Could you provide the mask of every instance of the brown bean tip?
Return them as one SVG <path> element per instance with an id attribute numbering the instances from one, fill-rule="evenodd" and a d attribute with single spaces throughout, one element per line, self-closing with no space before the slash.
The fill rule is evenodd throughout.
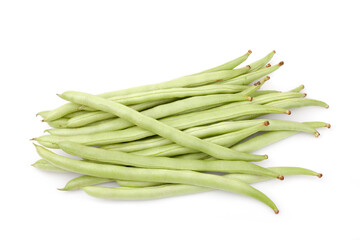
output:
<path id="1" fill-rule="evenodd" d="M 270 76 L 266 76 L 265 79 L 266 81 L 270 79 Z"/>
<path id="2" fill-rule="evenodd" d="M 331 124 L 327 124 L 326 126 L 327 128 L 331 128 Z"/>
<path id="3" fill-rule="evenodd" d="M 271 67 L 271 64 L 269 63 L 264 67 L 268 68 Z"/>
<path id="4" fill-rule="evenodd" d="M 287 110 L 286 113 L 287 115 L 291 115 L 291 111 L 289 110 Z"/>
<path id="5" fill-rule="evenodd" d="M 322 178 L 323 174 L 319 173 L 317 176 L 318 178 Z"/>
<path id="6" fill-rule="evenodd" d="M 248 99 L 249 101 L 253 101 L 253 97 L 249 96 Z"/>
<path id="7" fill-rule="evenodd" d="M 270 122 L 269 121 L 265 121 L 264 124 L 265 126 L 269 126 L 270 124 Z"/>
<path id="8" fill-rule="evenodd" d="M 268 159 L 268 155 L 265 154 L 264 157 L 266 159 Z"/>
<path id="9" fill-rule="evenodd" d="M 279 210 L 278 209 L 274 209 L 275 214 L 278 214 L 279 212 Z"/>
<path id="10" fill-rule="evenodd" d="M 246 65 L 247 68 L 251 69 L 251 66 L 250 65 Z"/>
<path id="11" fill-rule="evenodd" d="M 303 89 L 306 87 L 303 85 L 299 86 Z"/>
<path id="12" fill-rule="evenodd" d="M 282 61 L 277 64 L 280 66 L 284 65 L 284 62 Z"/>
<path id="13" fill-rule="evenodd" d="M 36 138 L 32 138 L 32 139 L 29 140 L 32 141 L 36 140 Z"/>
<path id="14" fill-rule="evenodd" d="M 304 93 L 304 97 L 308 96 L 307 95 L 307 93 Z"/>
<path id="15" fill-rule="evenodd" d="M 326 105 L 325 108 L 328 109 L 329 107 L 329 105 Z"/>
<path id="16" fill-rule="evenodd" d="M 284 176 L 280 175 L 276 177 L 278 178 L 276 179 L 283 180 L 284 180 Z"/>
<path id="17" fill-rule="evenodd" d="M 315 137 L 319 137 L 320 135 L 320 133 L 316 131 L 315 133 Z"/>
<path id="18" fill-rule="evenodd" d="M 274 55 L 276 52 L 274 49 L 273 51 Z"/>
<path id="19" fill-rule="evenodd" d="M 250 50 L 248 50 L 248 54 L 251 54 L 253 52 Z"/>
<path id="20" fill-rule="evenodd" d="M 45 122 L 44 118 L 43 120 L 42 118 L 41 122 Z"/>

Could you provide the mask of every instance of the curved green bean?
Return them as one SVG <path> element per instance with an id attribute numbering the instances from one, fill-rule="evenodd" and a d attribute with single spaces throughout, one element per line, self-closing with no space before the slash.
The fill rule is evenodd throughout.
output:
<path id="1" fill-rule="evenodd" d="M 62 188 L 58 188 L 58 190 L 67 191 L 80 189 L 86 186 L 94 185 L 108 182 L 115 181 L 107 178 L 102 178 L 84 175 L 75 178 L 71 180 Z"/>
<path id="2" fill-rule="evenodd" d="M 167 185 L 153 186 L 154 187 L 136 188 L 116 187 L 112 188 L 108 187 L 104 187 L 88 186 L 83 188 L 84 191 L 91 196 L 99 198 L 111 199 L 120 200 L 146 200 L 163 198 L 168 197 L 177 196 L 202 192 L 209 191 L 212 189 L 201 187 L 182 184 L 165 184 Z M 316 176 L 321 177 L 322 175 L 307 169 L 300 168 L 284 167 L 279 167 L 277 168 L 270 168 L 274 171 L 278 171 L 287 176 L 290 175 L 312 175 Z M 269 178 L 261 176 L 248 175 L 242 174 L 230 174 L 223 177 L 249 183 L 254 183 L 269 180 Z"/>
<path id="3" fill-rule="evenodd" d="M 45 159 L 41 159 L 30 165 L 38 169 L 46 171 L 59 172 L 67 172 L 67 171 L 57 167 L 51 164 L 46 160 Z"/>
<path id="4" fill-rule="evenodd" d="M 169 170 L 159 169 L 150 169 L 134 168 L 86 162 L 75 160 L 55 154 L 48 150 L 40 146 L 35 145 L 40 156 L 46 159 L 51 163 L 56 166 L 64 169 L 70 171 L 82 174 L 87 175 L 105 178 L 118 179 L 124 179 L 134 181 L 180 183 L 205 187 L 227 191 L 246 195 L 254 198 L 264 203 L 273 209 L 278 214 L 278 210 L 276 206 L 265 194 L 245 183 L 241 181 L 210 174 L 201 173 L 190 171 Z"/>
<path id="5" fill-rule="evenodd" d="M 159 169 L 182 170 L 204 171 L 242 173 L 271 176 L 282 180 L 283 177 L 262 167 L 259 166 L 252 163 L 241 161 L 227 161 L 223 160 L 209 161 L 204 161 L 192 159 L 186 159 L 179 161 L 178 159 L 163 157 L 156 157 L 135 155 L 118 151 L 113 151 L 90 147 L 75 143 L 69 142 L 60 142 L 59 147 L 65 152 L 82 158 L 102 163 L 108 163 L 113 164 L 139 167 L 144 168 Z"/>
<path id="6" fill-rule="evenodd" d="M 273 57 L 276 52 L 274 51 L 271 52 L 263 58 L 256 61 L 250 64 L 249 63 L 250 67 L 251 67 L 249 72 L 253 72 L 258 70 L 264 67 Z"/>

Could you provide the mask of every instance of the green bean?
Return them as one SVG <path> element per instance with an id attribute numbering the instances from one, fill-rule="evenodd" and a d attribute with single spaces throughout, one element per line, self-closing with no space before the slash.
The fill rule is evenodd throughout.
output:
<path id="1" fill-rule="evenodd" d="M 198 86 L 222 80 L 226 80 L 245 73 L 249 71 L 249 66 L 240 69 L 230 70 L 226 70 L 215 72 L 205 73 L 189 76 L 179 78 L 169 81 L 156 84 L 142 86 L 116 91 L 105 93 L 98 95 L 99 97 L 108 98 L 127 95 L 135 93 L 144 92 L 161 89 L 166 89 L 180 87 L 189 87 Z M 60 107 L 49 112 L 45 118 L 44 117 L 45 121 L 52 121 L 62 117 L 70 113 L 78 111 L 80 105 L 72 103 L 68 103 Z"/>
<path id="2" fill-rule="evenodd" d="M 247 50 L 249 51 L 245 54 L 235 59 L 218 66 L 201 72 L 199 73 L 213 72 L 225 70 L 231 70 L 235 68 L 237 66 L 244 62 L 249 56 L 252 52 L 251 50 Z"/>
<path id="3" fill-rule="evenodd" d="M 231 103 L 221 107 L 200 112 L 186 114 L 162 119 L 161 122 L 167 125 L 180 129 L 186 129 L 191 127 L 204 125 L 234 118 L 245 115 L 249 115 L 257 113 L 278 113 L 289 114 L 289 110 L 254 104 L 251 105 Z M 52 147 L 44 144 L 47 142 L 55 146 L 58 142 L 65 141 L 71 141 L 87 145 L 104 145 L 132 141 L 155 135 L 155 134 L 138 127 L 134 127 L 123 130 L 104 132 L 86 135 L 68 136 L 46 135 L 34 139 L 45 146 Z M 228 111 L 230 107 L 232 111 Z M 265 155 L 260 158 L 266 157 Z"/>
<path id="4" fill-rule="evenodd" d="M 263 147 L 267 146 L 271 144 L 279 141 L 285 138 L 289 137 L 298 133 L 300 131 L 276 131 L 274 132 L 268 132 L 250 139 L 244 142 L 242 142 L 232 147 L 232 149 L 243 152 L 252 152 Z M 330 124 L 322 122 L 307 122 L 303 123 L 306 124 L 311 127 L 315 128 L 326 127 L 330 128 Z"/>
<path id="5" fill-rule="evenodd" d="M 154 186 L 158 186 L 163 184 L 164 183 L 152 182 L 143 182 L 133 181 L 117 180 L 116 183 L 122 187 L 127 187 L 140 188 Z"/>
<path id="6" fill-rule="evenodd" d="M 209 161 L 204 161 L 192 159 L 186 159 L 179 161 L 178 159 L 163 157 L 155 157 L 135 155 L 118 151 L 113 151 L 90 147 L 75 143 L 69 142 L 60 142 L 59 147 L 65 152 L 82 158 L 102 163 L 108 163 L 118 165 L 134 166 L 143 168 L 158 169 L 183 170 L 205 171 L 243 173 L 272 176 L 276 178 L 283 179 L 283 177 L 255 164 L 242 161 L 227 161 L 223 160 Z"/>
<path id="7" fill-rule="evenodd" d="M 69 181 L 63 188 L 59 188 L 58 190 L 67 191 L 73 190 L 80 189 L 86 186 L 99 184 L 113 181 L 115 181 L 107 178 L 102 178 L 84 175 L 75 178 Z"/>
<path id="8" fill-rule="evenodd" d="M 59 172 L 67 172 L 67 171 L 57 167 L 51 164 L 47 161 L 45 159 L 41 159 L 32 164 L 32 166 L 38 169 L 46 171 Z"/>
<path id="9" fill-rule="evenodd" d="M 273 57 L 276 52 L 274 51 L 271 52 L 263 58 L 250 64 L 249 63 L 250 67 L 251 67 L 249 72 L 253 72 L 258 70 L 264 67 Z"/>
<path id="10" fill-rule="evenodd" d="M 267 104 L 265 105 L 272 106 L 288 108 L 296 108 L 308 106 L 318 106 L 326 108 L 329 108 L 329 105 L 324 102 L 317 100 L 305 98 L 306 99 L 300 99 L 294 98 L 296 99 L 290 99 L 275 101 Z"/>
<path id="11" fill-rule="evenodd" d="M 74 172 L 81 174 L 104 178 L 119 179 L 119 180 L 124 179 L 134 181 L 180 183 L 205 187 L 227 191 L 246 195 L 254 198 L 264 203 L 273 209 L 278 214 L 278 210 L 276 206 L 265 194 L 245 183 L 241 181 L 210 174 L 201 173 L 190 171 L 169 170 L 159 169 L 150 169 L 134 168 L 118 166 L 114 166 L 103 164 L 85 162 L 71 159 L 63 156 L 57 155 L 42 147 L 36 145 L 36 148 L 39 155 L 46 159 L 55 166 Z"/>
<path id="12" fill-rule="evenodd" d="M 57 128 L 61 128 L 66 127 L 67 124 L 69 119 L 65 118 L 59 118 L 59 119 L 52 121 L 47 122 L 47 123 L 50 127 Z"/>
<path id="13" fill-rule="evenodd" d="M 157 119 L 177 114 L 186 111 L 190 109 L 197 109 L 206 106 L 211 106 L 213 105 L 239 101 L 252 100 L 252 98 L 245 96 L 241 94 L 218 94 L 214 95 L 200 96 L 188 98 L 165 104 L 152 108 L 140 113 L 152 118 Z M 112 121 L 102 124 L 94 126 L 90 126 L 82 128 L 72 129 L 51 129 L 46 131 L 52 134 L 68 136 L 71 135 L 77 135 L 86 134 L 109 131 L 114 130 L 119 130 L 133 126 L 134 124 L 124 119 L 117 118 Z M 78 118 L 72 122 L 68 124 L 73 126 L 75 122 L 79 125 L 84 122 L 88 123 L 85 116 L 83 115 Z M 90 112 L 88 115 L 92 115 Z"/>
<path id="14" fill-rule="evenodd" d="M 104 187 L 88 186 L 83 188 L 84 191 L 91 196 L 99 198 L 122 200 L 146 200 L 163 198 L 167 197 L 178 196 L 188 194 L 192 194 L 201 192 L 210 191 L 211 189 L 198 186 L 187 185 L 181 184 L 168 184 L 159 186 L 140 188 L 109 187 Z M 323 175 L 307 169 L 286 167 L 279 167 L 277 168 L 272 168 L 273 171 L 278 171 L 285 175 L 298 175 L 302 174 L 307 175 L 314 175 L 320 177 Z M 269 178 L 261 176 L 248 175 L 242 174 L 230 174 L 225 176 L 225 178 L 232 179 L 249 183 L 254 183 L 269 180 Z"/>
<path id="15" fill-rule="evenodd" d="M 257 91 L 264 83 L 270 79 L 270 78 L 271 77 L 267 76 L 265 77 L 259 81 L 257 82 L 252 86 L 242 92 L 242 94 L 246 95 L 250 95 Z"/>
<path id="16" fill-rule="evenodd" d="M 304 85 L 301 85 L 289 91 L 290 92 L 299 92 L 304 89 Z"/>
<path id="17" fill-rule="evenodd" d="M 92 111 L 72 118 L 68 120 L 67 127 L 71 128 L 87 126 L 92 123 L 113 118 L 117 118 L 116 116 L 110 113 L 106 113 L 101 111 Z M 176 100 L 174 99 L 165 99 L 161 100 L 153 101 L 128 106 L 137 111 L 140 111 L 155 107 L 159 105 L 170 103 Z M 81 131 L 77 130 L 56 130 L 59 132 L 54 134 L 65 135 L 69 135 L 80 134 Z M 68 131 L 70 133 L 64 134 L 60 133 L 64 131 Z"/>
<path id="18" fill-rule="evenodd" d="M 272 90 L 259 90 L 251 94 L 248 94 L 252 97 L 255 97 L 264 95 L 274 93 L 280 93 L 280 91 Z"/>
<path id="19" fill-rule="evenodd" d="M 284 92 L 282 93 L 272 93 L 260 96 L 255 97 L 253 98 L 253 102 L 257 104 L 265 104 L 270 102 L 293 98 L 301 98 L 306 96 L 306 94 L 305 93 L 289 92 Z"/>
<path id="20" fill-rule="evenodd" d="M 223 82 L 220 83 L 222 84 L 240 84 L 245 85 L 249 84 L 254 81 L 271 73 L 275 71 L 281 67 L 281 66 L 285 63 L 281 62 L 276 65 L 272 66 L 268 68 L 264 68 L 259 70 L 242 75 L 239 76 Z"/>
<path id="21" fill-rule="evenodd" d="M 38 112 L 36 115 L 36 116 L 40 116 L 44 119 L 49 113 L 51 111 L 40 111 L 42 112 Z"/>
<path id="22" fill-rule="evenodd" d="M 229 133 L 217 136 L 203 139 L 205 140 L 222 146 L 229 147 L 237 143 L 255 133 L 262 130 L 264 127 L 269 125 L 269 122 L 265 121 L 261 123 L 252 127 Z M 132 154 L 147 156 L 153 156 L 170 157 L 190 153 L 198 152 L 198 151 L 180 146 L 176 144 L 169 144 L 167 145 L 159 146 L 155 148 L 145 149 L 138 151 L 132 152 Z"/>

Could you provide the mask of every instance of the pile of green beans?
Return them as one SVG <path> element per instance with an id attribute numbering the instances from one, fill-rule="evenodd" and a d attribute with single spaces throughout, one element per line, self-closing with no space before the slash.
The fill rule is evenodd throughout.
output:
<path id="1" fill-rule="evenodd" d="M 31 165 L 38 169 L 55 172 L 71 172 L 81 174 L 58 190 L 67 191 L 81 189 L 92 197 L 123 200 L 142 200 L 155 199 L 209 191 L 215 189 L 242 194 L 256 199 L 271 207 L 276 214 L 280 211 L 270 198 L 249 184 L 272 179 L 284 180 L 284 176 L 297 175 L 306 175 L 322 177 L 320 173 L 300 167 L 273 167 L 265 168 L 253 163 L 267 159 L 267 155 L 253 154 L 256 150 L 301 132 L 319 137 L 318 128 L 330 128 L 330 124 L 323 122 L 300 122 L 271 119 L 266 114 L 291 114 L 291 109 L 309 106 L 328 107 L 325 102 L 306 98 L 303 85 L 286 92 L 274 90 L 261 90 L 262 86 L 270 79 L 269 74 L 279 69 L 285 63 L 281 62 L 272 66 L 270 62 L 276 51 L 271 52 L 264 57 L 246 66 L 237 68 L 253 53 L 249 50 L 246 54 L 216 67 L 194 74 L 178 78 L 170 81 L 95 95 L 80 92 L 68 91 L 58 96 L 70 102 L 53 110 L 38 113 L 51 128 L 45 131 L 45 135 L 31 139 L 39 143 L 34 145 L 41 159 Z M 77 160 L 57 154 L 47 148 L 59 149 L 82 160 Z M 118 187 L 94 186 L 112 182 Z"/>

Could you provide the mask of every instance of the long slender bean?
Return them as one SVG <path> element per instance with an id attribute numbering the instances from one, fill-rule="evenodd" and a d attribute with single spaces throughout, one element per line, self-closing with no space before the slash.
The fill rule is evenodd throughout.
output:
<path id="1" fill-rule="evenodd" d="M 84 175 L 75 178 L 71 180 L 62 188 L 58 188 L 58 190 L 67 191 L 73 190 L 80 189 L 86 186 L 94 185 L 108 182 L 115 181 L 107 178 L 102 178 Z"/>
<path id="2" fill-rule="evenodd" d="M 258 70 L 264 67 L 273 57 L 276 52 L 274 51 L 271 52 L 263 58 L 256 61 L 250 64 L 249 63 L 250 67 L 251 67 L 249 72 L 253 72 Z"/>
<path id="3" fill-rule="evenodd" d="M 86 162 L 75 160 L 55 154 L 48 150 L 40 146 L 36 146 L 37 151 L 41 157 L 45 158 L 51 163 L 56 166 L 64 169 L 70 171 L 82 174 L 87 175 L 105 178 L 118 179 L 123 179 L 135 181 L 163 182 L 174 183 L 179 183 L 199 186 L 222 190 L 246 195 L 254 198 L 264 203 L 274 210 L 275 214 L 279 212 L 276 206 L 265 194 L 245 183 L 241 181 L 210 174 L 201 173 L 190 171 L 169 170 L 159 169 L 150 169 L 134 168 L 93 163 Z"/>
<path id="4" fill-rule="evenodd" d="M 47 161 L 45 159 L 41 159 L 32 164 L 32 166 L 38 169 L 46 171 L 57 172 L 67 172 L 66 170 L 59 168 L 51 164 Z"/>
<path id="5" fill-rule="evenodd" d="M 144 200 L 157 199 L 161 198 L 191 194 L 208 191 L 212 189 L 196 186 L 187 185 L 181 184 L 167 184 L 165 185 L 141 188 L 107 187 L 88 186 L 83 188 L 84 191 L 91 196 L 99 198 L 122 200 Z M 307 169 L 286 167 L 280 167 L 278 168 L 270 168 L 274 171 L 278 170 L 280 172 L 285 175 L 312 175 L 320 177 L 323 175 Z M 230 174 L 223 177 L 230 179 L 234 179 L 248 183 L 254 183 L 269 180 L 269 178 L 261 176 L 248 175 L 240 174 Z"/>

